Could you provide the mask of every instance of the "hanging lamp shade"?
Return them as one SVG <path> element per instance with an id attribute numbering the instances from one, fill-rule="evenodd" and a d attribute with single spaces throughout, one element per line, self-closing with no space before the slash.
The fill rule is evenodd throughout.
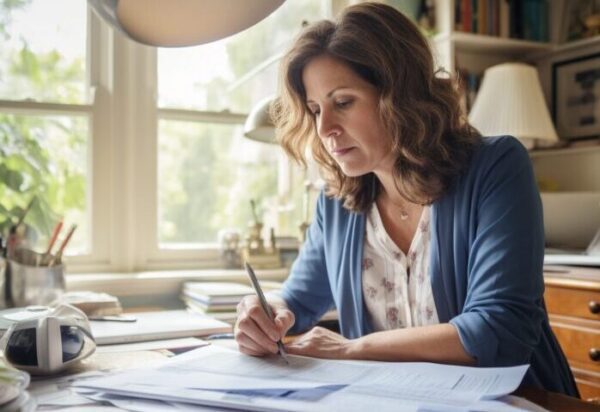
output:
<path id="1" fill-rule="evenodd" d="M 507 63 L 491 67 L 485 71 L 482 83 L 469 116 L 469 122 L 485 136 L 504 135 L 511 135 L 519 139 L 527 149 L 532 149 L 535 145 L 546 146 L 553 145 L 559 140 L 545 102 L 536 68 L 522 63 Z"/>
<path id="2" fill-rule="evenodd" d="M 270 115 L 270 106 L 273 101 L 274 97 L 271 96 L 261 100 L 253 107 L 244 124 L 244 136 L 250 139 L 266 143 L 276 143 L 275 136 L 275 128 Z"/>
<path id="3" fill-rule="evenodd" d="M 89 5 L 93 8 L 98 15 L 132 39 L 143 44 L 162 47 L 177 47 L 197 45 L 211 42 L 231 35 L 241 31 L 257 23 L 283 4 L 283 0 L 122 0 L 88 0 Z"/>

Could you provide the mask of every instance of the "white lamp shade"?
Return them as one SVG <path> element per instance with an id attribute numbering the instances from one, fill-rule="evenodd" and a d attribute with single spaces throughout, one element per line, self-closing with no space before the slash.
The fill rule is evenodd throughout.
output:
<path id="1" fill-rule="evenodd" d="M 506 63 L 489 68 L 485 71 L 482 83 L 469 116 L 469 122 L 484 135 L 511 135 L 517 137 L 527 148 L 532 148 L 535 142 L 545 144 L 544 142 L 557 142 L 558 138 L 544 99 L 537 71 L 534 67 L 520 63 Z"/>
<path id="2" fill-rule="evenodd" d="M 134 40 L 147 45 L 166 47 L 175 47 L 197 45 L 211 42 L 239 32 L 255 24 L 267 16 L 282 4 L 284 0 L 124 0 L 87 0 L 93 9 L 103 18 Z"/>
<path id="3" fill-rule="evenodd" d="M 253 107 L 244 124 L 244 135 L 250 139 L 266 143 L 276 143 L 275 136 L 275 128 L 269 113 L 270 105 L 274 98 L 271 96 L 260 101 Z"/>

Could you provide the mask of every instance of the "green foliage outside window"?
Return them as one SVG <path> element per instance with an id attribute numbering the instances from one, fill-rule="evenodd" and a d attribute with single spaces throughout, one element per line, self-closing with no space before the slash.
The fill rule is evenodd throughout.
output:
<path id="1" fill-rule="evenodd" d="M 25 220 L 30 240 L 45 240 L 58 218 L 68 215 L 73 223 L 83 222 L 86 197 L 86 173 L 87 118 L 79 116 L 43 116 L 39 115 L 0 113 L 0 233 L 6 235 L 10 226 L 15 224 L 23 214 L 29 202 L 33 202 Z M 4 47 L 12 35 L 9 31 L 12 13 L 30 5 L 31 1 L 4 0 L 0 2 L 0 37 L 4 38 L 0 45 L 0 56 L 5 63 L 0 71 L 0 99 L 10 99 L 25 93 L 41 101 L 77 103 L 81 100 L 81 91 L 85 76 L 85 62 L 80 58 L 69 61 L 56 50 L 36 54 L 30 48 L 26 38 L 20 38 L 21 48 Z"/>

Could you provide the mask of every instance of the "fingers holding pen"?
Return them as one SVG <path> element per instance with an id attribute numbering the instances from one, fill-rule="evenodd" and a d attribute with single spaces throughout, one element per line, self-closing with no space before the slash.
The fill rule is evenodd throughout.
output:
<path id="1" fill-rule="evenodd" d="M 294 325 L 295 321 L 295 317 L 292 311 L 285 309 L 279 309 L 275 311 L 275 325 L 279 332 L 280 339 L 285 337 L 290 328 Z"/>
<path id="2" fill-rule="evenodd" d="M 255 296 L 247 296 L 242 300 L 238 306 L 238 317 L 236 322 L 234 335 L 239 345 L 242 352 L 257 355 L 264 355 L 273 353 L 277 353 L 277 346 L 276 342 L 280 339 L 280 332 L 276 326 L 263 310 L 258 300 Z"/>
<path id="3" fill-rule="evenodd" d="M 243 322 L 241 327 L 237 326 L 234 335 L 237 342 L 240 352 L 254 356 L 263 356 L 277 353 L 278 348 L 276 343 L 267 339 L 265 340 L 255 337 L 258 335 L 245 332 L 248 328 L 243 329 Z"/>

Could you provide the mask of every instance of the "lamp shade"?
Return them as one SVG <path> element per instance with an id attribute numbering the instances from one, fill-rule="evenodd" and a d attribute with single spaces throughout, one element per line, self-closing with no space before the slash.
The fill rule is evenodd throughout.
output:
<path id="1" fill-rule="evenodd" d="M 104 19 L 135 41 L 148 45 L 166 47 L 175 47 L 197 45 L 211 42 L 239 32 L 255 24 L 267 16 L 283 3 L 283 0 L 254 0 L 250 1 L 230 0 L 87 0 L 91 7 Z"/>
<path id="2" fill-rule="evenodd" d="M 484 135 L 511 135 L 516 137 L 529 149 L 533 148 L 536 144 L 546 146 L 557 142 L 558 138 L 545 102 L 536 68 L 522 63 L 506 63 L 489 68 L 485 71 L 482 83 L 469 116 L 469 122 Z"/>
<path id="3" fill-rule="evenodd" d="M 269 113 L 270 106 L 274 98 L 271 96 L 260 101 L 253 107 L 244 124 L 244 135 L 250 139 L 266 143 L 276 143 L 275 136 L 275 128 Z"/>

